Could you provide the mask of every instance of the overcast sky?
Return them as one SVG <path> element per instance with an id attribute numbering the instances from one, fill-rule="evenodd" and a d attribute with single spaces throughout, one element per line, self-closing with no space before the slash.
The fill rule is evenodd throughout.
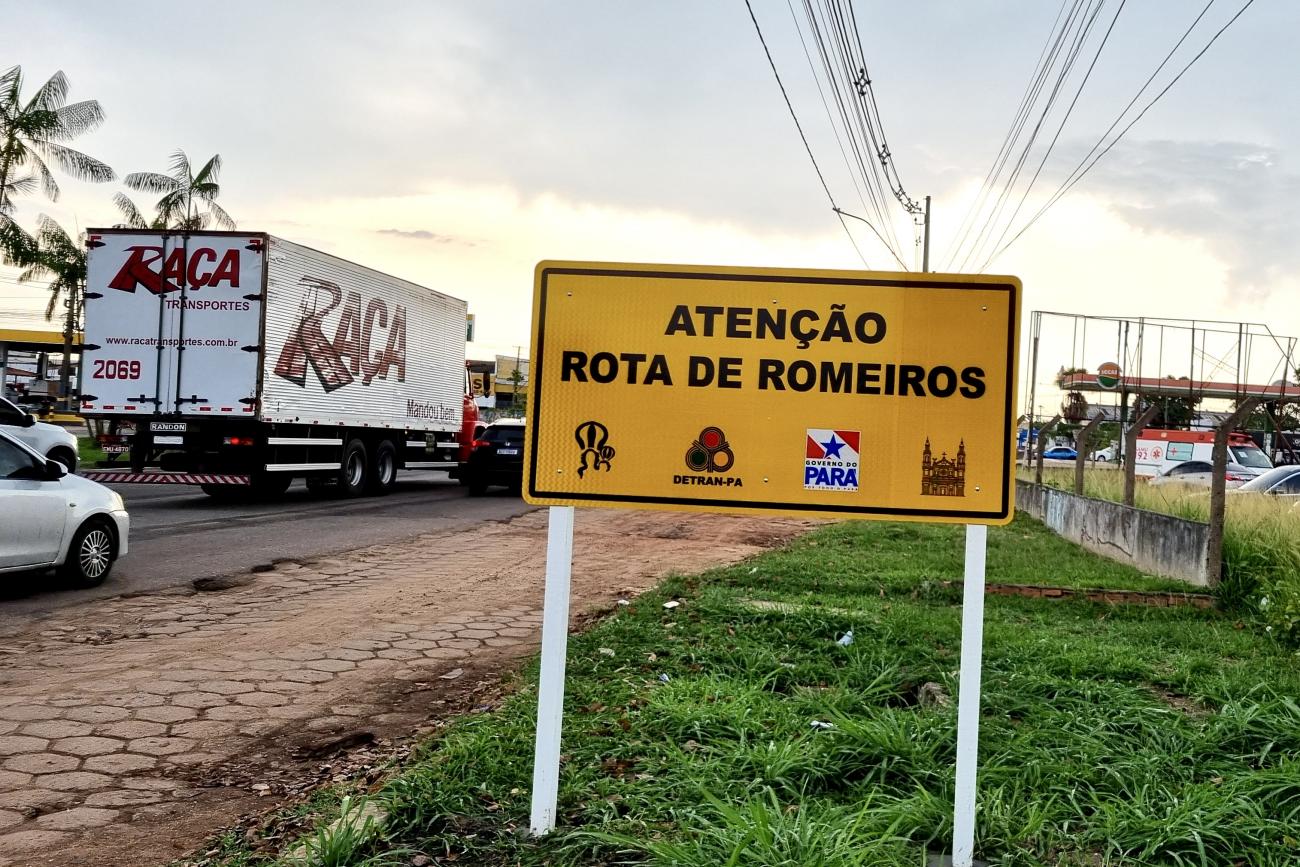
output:
<path id="1" fill-rule="evenodd" d="M 5 0 L 0 15 L 8 35 L 0 67 L 21 64 L 31 87 L 61 68 L 72 81 L 72 98 L 100 99 L 109 120 L 75 144 L 125 172 L 165 169 L 169 152 L 182 147 L 196 163 L 219 151 L 225 163 L 222 203 L 244 229 L 270 231 L 467 299 L 478 320 L 480 356 L 526 344 L 533 265 L 542 258 L 862 268 L 813 173 L 742 2 L 344 2 L 91 3 Z M 1300 334 L 1298 104 L 1294 35 L 1300 31 L 1300 3 L 1259 0 L 1079 185 L 987 270 L 1021 276 L 1027 289 L 1025 309 L 1261 321 L 1283 334 Z M 881 114 L 901 179 L 912 197 L 934 196 L 934 267 L 946 266 L 956 230 L 997 152 L 1061 5 L 1055 0 L 959 0 L 913 3 L 857 1 L 855 8 Z M 1204 5 L 1200 0 L 1108 0 L 1102 24 L 1122 6 L 1111 37 L 1021 217 L 1031 214 L 1089 149 Z M 753 0 L 756 14 L 837 202 L 851 212 L 863 210 L 829 128 L 786 0 Z M 60 203 L 22 199 L 17 217 L 29 225 L 42 212 L 80 228 L 116 221 L 109 199 L 120 187 L 66 181 Z M 1180 68 L 1244 2 L 1217 0 L 1169 70 Z M 871 267 L 889 269 L 893 260 L 860 223 L 853 230 Z M 37 291 L 0 280 L 0 308 L 40 304 Z M 1067 348 L 1052 347 L 1040 367 L 1069 363 Z M 911 227 L 899 219 L 910 268 Z"/>

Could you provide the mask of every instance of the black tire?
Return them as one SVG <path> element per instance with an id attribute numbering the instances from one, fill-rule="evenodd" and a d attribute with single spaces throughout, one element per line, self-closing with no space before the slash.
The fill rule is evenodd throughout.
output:
<path id="1" fill-rule="evenodd" d="M 76 472 L 77 466 L 77 455 L 69 449 L 60 447 L 51 449 L 47 456 L 47 460 L 56 461 L 64 466 L 68 474 L 72 474 Z"/>
<path id="2" fill-rule="evenodd" d="M 366 491 L 370 474 L 367 450 L 363 442 L 357 438 L 347 442 L 344 448 L 338 475 L 337 489 L 340 496 L 352 498 L 362 496 Z"/>
<path id="3" fill-rule="evenodd" d="M 81 525 L 73 536 L 65 562 L 60 568 L 60 575 L 69 583 L 76 587 L 87 588 L 98 586 L 108 578 L 116 558 L 117 548 L 116 534 L 111 525 L 102 519 L 92 518 Z"/>
<path id="4" fill-rule="evenodd" d="M 475 475 L 470 475 L 465 481 L 468 491 L 468 495 L 472 497 L 479 497 L 485 495 L 487 488 L 487 483 L 481 476 Z"/>
<path id="5" fill-rule="evenodd" d="M 391 492 L 396 482 L 398 460 L 396 448 L 391 441 L 385 440 L 379 443 L 374 452 L 368 469 L 367 492 L 374 495 L 385 495 Z"/>

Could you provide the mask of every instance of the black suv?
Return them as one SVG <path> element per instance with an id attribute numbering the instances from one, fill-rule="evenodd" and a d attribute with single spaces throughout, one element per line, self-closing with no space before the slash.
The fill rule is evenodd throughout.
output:
<path id="1" fill-rule="evenodd" d="M 489 485 L 504 486 L 517 493 L 522 489 L 524 425 L 522 421 L 499 421 L 488 426 L 476 439 L 468 462 L 460 468 L 459 475 L 463 484 L 467 485 L 471 496 L 481 496 Z"/>

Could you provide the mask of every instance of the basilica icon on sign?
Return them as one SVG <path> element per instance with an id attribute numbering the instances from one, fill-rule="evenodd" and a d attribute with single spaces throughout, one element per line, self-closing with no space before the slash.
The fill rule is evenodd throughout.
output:
<path id="1" fill-rule="evenodd" d="M 965 486 L 966 458 L 964 439 L 960 440 L 955 459 L 948 458 L 945 450 L 938 459 L 933 458 L 929 437 L 925 441 L 922 460 L 921 494 L 925 496 L 938 496 L 963 497 Z"/>

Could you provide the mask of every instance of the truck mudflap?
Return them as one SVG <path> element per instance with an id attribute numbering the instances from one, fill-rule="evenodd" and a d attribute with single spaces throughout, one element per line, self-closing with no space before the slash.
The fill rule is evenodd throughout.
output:
<path id="1" fill-rule="evenodd" d="M 250 477 L 246 475 L 162 472 L 141 472 L 106 470 L 86 470 L 79 474 L 88 479 L 101 483 L 181 484 L 188 485 L 250 485 Z"/>

